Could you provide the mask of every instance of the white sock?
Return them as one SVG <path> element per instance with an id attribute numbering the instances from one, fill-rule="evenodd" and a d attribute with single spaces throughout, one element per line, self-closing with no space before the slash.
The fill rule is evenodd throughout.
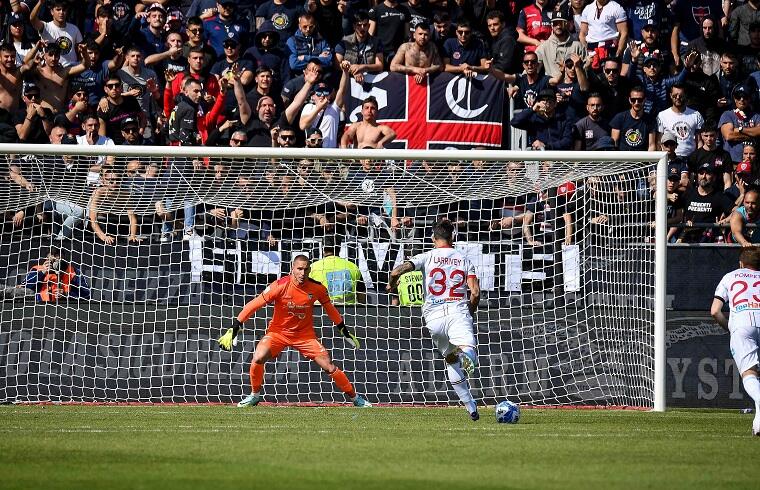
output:
<path id="1" fill-rule="evenodd" d="M 456 393 L 467 409 L 471 413 L 476 411 L 476 405 L 470 392 L 469 384 L 462 369 L 461 363 L 458 361 L 453 364 L 447 364 L 447 372 L 449 380 Z"/>
<path id="2" fill-rule="evenodd" d="M 742 378 L 743 385 L 745 390 L 750 397 L 754 400 L 755 406 L 756 414 L 760 413 L 760 380 L 757 376 L 753 375 L 749 375 Z"/>

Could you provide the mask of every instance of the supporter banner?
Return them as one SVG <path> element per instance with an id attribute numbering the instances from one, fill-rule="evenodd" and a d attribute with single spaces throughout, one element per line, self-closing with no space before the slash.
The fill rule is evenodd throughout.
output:
<path id="1" fill-rule="evenodd" d="M 502 139 L 502 116 L 504 104 L 504 83 L 489 76 L 479 75 L 471 80 L 462 76 L 443 73 L 430 77 L 426 83 L 418 86 L 413 77 L 396 73 L 385 72 L 366 76 L 363 84 L 351 81 L 351 96 L 348 102 L 349 122 L 353 123 L 361 119 L 361 103 L 366 97 L 373 96 L 377 99 L 379 108 L 378 121 L 393 128 L 397 134 L 397 140 L 390 146 L 414 149 L 439 149 L 448 147 L 467 148 L 478 146 L 500 147 Z"/>

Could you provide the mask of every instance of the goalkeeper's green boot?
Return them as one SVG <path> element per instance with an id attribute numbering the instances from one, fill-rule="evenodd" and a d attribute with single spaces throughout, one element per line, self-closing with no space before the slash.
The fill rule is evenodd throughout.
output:
<path id="1" fill-rule="evenodd" d="M 255 406 L 261 401 L 263 397 L 258 394 L 252 394 L 241 400 L 237 405 L 237 407 Z"/>
<path id="2" fill-rule="evenodd" d="M 467 353 L 462 351 L 459 356 L 462 365 L 462 369 L 468 378 L 472 376 L 475 370 L 476 366 L 475 362 Z"/>
<path id="3" fill-rule="evenodd" d="M 352 400 L 354 406 L 364 408 L 368 408 L 372 407 L 372 404 L 362 397 L 362 396 L 358 395 Z"/>

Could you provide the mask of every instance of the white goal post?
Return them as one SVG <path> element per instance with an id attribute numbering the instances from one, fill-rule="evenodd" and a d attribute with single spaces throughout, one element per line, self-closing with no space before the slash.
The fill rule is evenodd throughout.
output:
<path id="1" fill-rule="evenodd" d="M 331 327 L 326 315 L 316 315 L 317 336 L 371 402 L 394 404 L 453 404 L 458 399 L 445 382 L 443 363 L 424 330 L 417 298 L 421 285 L 410 276 L 409 289 L 398 296 L 384 293 L 391 267 L 432 246 L 429 229 L 437 219 L 450 218 L 457 226 L 457 245 L 476 265 L 483 292 L 476 320 L 480 364 L 470 384 L 480 404 L 507 398 L 531 405 L 623 406 L 665 411 L 666 155 L 661 152 L 582 152 L 466 150 L 332 150 L 322 149 L 93 146 L 0 144 L 1 172 L 0 207 L 4 215 L 0 248 L 0 402 L 231 402 L 248 392 L 249 358 L 271 315 L 271 308 L 252 318 L 232 354 L 218 351 L 215 340 L 244 303 L 289 269 L 290 257 L 304 251 L 316 261 L 332 251 L 358 265 L 359 292 L 343 296 L 346 277 L 328 287 L 347 301 L 337 307 L 363 340 L 363 350 L 353 351 Z M 317 367 L 288 350 L 266 368 L 265 401 L 331 403 L 344 401 Z"/>

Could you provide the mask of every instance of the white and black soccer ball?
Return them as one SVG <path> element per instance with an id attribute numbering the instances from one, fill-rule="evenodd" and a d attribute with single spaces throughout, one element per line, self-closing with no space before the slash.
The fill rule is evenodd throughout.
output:
<path id="1" fill-rule="evenodd" d="M 499 402 L 496 406 L 495 411 L 496 421 L 499 423 L 506 423 L 513 424 L 518 423 L 520 416 L 520 406 L 517 404 L 507 400 Z"/>
<path id="2" fill-rule="evenodd" d="M 375 189 L 374 180 L 372 179 L 364 179 L 361 184 L 362 191 L 368 194 L 373 193 Z"/>

